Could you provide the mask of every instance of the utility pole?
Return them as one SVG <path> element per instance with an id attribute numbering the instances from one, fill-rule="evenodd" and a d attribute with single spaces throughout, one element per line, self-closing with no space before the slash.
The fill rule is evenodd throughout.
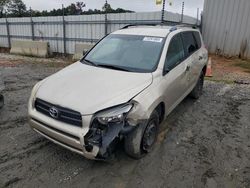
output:
<path id="1" fill-rule="evenodd" d="M 164 20 L 165 10 L 165 4 L 166 0 L 163 0 L 162 12 L 161 21 L 162 25 L 163 24 L 165 19 Z"/>
<path id="2" fill-rule="evenodd" d="M 199 23 L 199 8 L 197 8 L 197 26 Z"/>
<path id="3" fill-rule="evenodd" d="M 183 23 L 184 14 L 184 10 L 185 4 L 186 3 L 182 2 L 182 8 L 181 19 L 181 23 Z"/>

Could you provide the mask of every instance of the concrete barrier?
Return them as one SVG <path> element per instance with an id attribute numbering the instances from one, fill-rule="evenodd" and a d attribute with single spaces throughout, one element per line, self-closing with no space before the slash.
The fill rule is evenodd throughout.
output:
<path id="1" fill-rule="evenodd" d="M 94 45 L 95 44 L 85 43 L 76 43 L 75 46 L 75 53 L 73 57 L 73 60 L 78 60 L 82 58 L 83 56 L 83 52 L 91 49 Z"/>
<path id="2" fill-rule="evenodd" d="M 10 52 L 11 54 L 15 54 L 31 56 L 38 57 L 48 57 L 49 53 L 49 43 L 44 41 L 39 41 L 21 40 L 12 40 L 12 44 Z"/>

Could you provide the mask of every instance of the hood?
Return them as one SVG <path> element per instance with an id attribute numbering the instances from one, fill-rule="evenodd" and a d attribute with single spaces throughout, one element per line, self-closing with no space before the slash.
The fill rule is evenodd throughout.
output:
<path id="1" fill-rule="evenodd" d="M 127 102 L 143 90 L 152 83 L 152 73 L 137 73 L 120 71 L 87 65 L 77 62 L 47 78 L 37 91 L 36 97 L 56 105 L 78 111 L 83 115 L 88 115 L 96 113 L 98 111 Z"/>

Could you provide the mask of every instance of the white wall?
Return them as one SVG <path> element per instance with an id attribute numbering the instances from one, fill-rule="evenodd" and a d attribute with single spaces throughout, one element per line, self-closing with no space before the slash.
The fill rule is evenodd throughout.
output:
<path id="1" fill-rule="evenodd" d="M 250 59 L 250 0 L 205 0 L 203 18 L 203 34 L 205 42 L 210 52 L 215 53 L 219 53 L 228 56 L 239 56 L 241 47 L 245 42 L 247 48 L 245 54 Z"/>

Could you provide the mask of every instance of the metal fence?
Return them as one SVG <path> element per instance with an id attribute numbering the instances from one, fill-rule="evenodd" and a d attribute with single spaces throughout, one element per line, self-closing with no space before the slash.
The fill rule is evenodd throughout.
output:
<path id="1" fill-rule="evenodd" d="M 162 15 L 160 11 L 158 12 L 132 13 L 108 14 L 106 20 L 104 14 L 92 15 L 65 16 L 48 17 L 12 18 L 0 19 L 0 47 L 11 47 L 11 39 L 21 39 L 38 40 L 49 41 L 51 52 L 55 52 L 73 54 L 75 51 L 75 43 L 87 42 L 88 43 L 94 43 L 107 34 L 128 24 L 161 23 L 161 19 Z M 169 12 L 165 12 L 165 21 L 170 24 L 175 24 L 180 23 L 183 15 Z M 183 23 L 192 24 L 197 24 L 197 19 L 189 16 L 183 16 Z"/>
<path id="2" fill-rule="evenodd" d="M 203 15 L 202 23 L 203 27 L 203 36 L 206 44 L 210 52 L 219 54 L 227 56 L 241 56 L 250 58 L 250 0 L 239 0 L 241 1 L 233 0 L 205 0 Z"/>

